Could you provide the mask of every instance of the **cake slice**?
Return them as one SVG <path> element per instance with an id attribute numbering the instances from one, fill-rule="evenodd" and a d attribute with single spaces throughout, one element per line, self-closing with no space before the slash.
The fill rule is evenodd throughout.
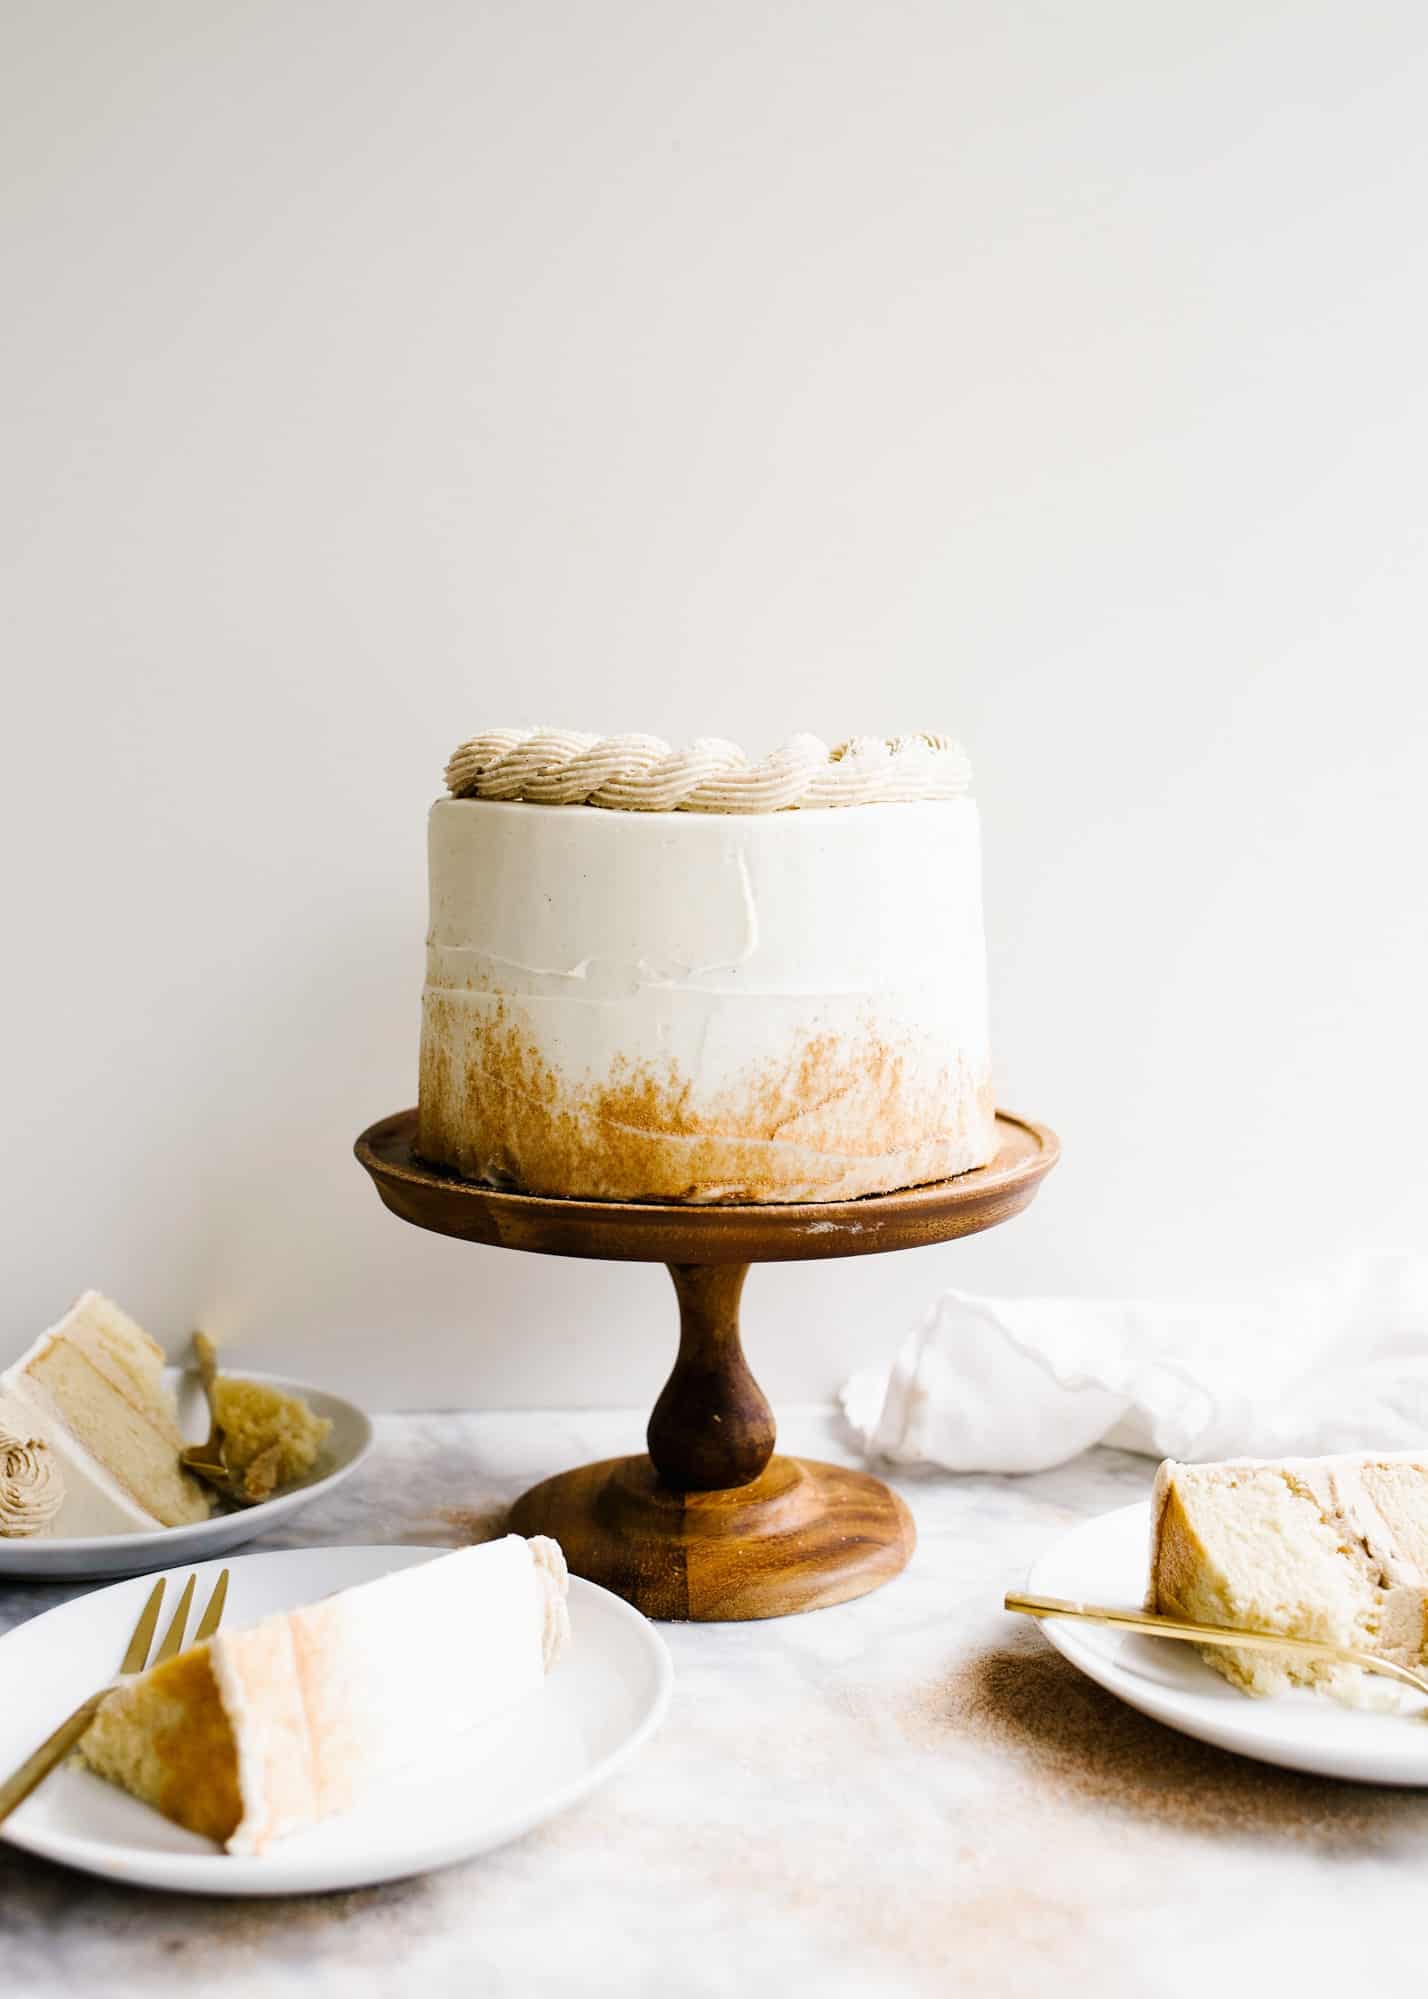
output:
<path id="1" fill-rule="evenodd" d="M 261 1854 L 273 1840 L 357 1804 L 392 1772 L 449 1757 L 458 1738 L 539 1687 L 569 1636 L 566 1563 L 557 1542 L 513 1536 L 459 1551 L 344 1591 L 305 1609 L 274 1615 L 248 1630 L 224 1631 L 111 1691 L 80 1746 L 88 1767 L 181 1824 L 242 1854 Z"/>
<path id="2" fill-rule="evenodd" d="M 0 1418 L 9 1430 L 36 1434 L 53 1452 L 63 1482 L 64 1502 L 43 1531 L 55 1537 L 92 1537 L 188 1524 L 208 1518 L 212 1504 L 203 1487 L 180 1467 L 181 1438 L 173 1395 L 163 1381 L 164 1351 L 108 1298 L 87 1290 L 58 1324 L 39 1337 L 0 1377 Z"/>
<path id="3" fill-rule="evenodd" d="M 1380 1653 L 1414 1667 L 1428 1655 L 1428 1462 L 1410 1453 L 1273 1461 L 1243 1460 L 1201 1465 L 1161 1464 L 1153 1491 L 1149 1609 L 1188 1620 L 1282 1633 Z M 1329 1661 L 1292 1661 L 1264 1653 L 1205 1646 L 1205 1661 L 1249 1694 L 1274 1693 L 1295 1682 L 1351 1696 L 1362 1687 L 1362 1674 Z"/>

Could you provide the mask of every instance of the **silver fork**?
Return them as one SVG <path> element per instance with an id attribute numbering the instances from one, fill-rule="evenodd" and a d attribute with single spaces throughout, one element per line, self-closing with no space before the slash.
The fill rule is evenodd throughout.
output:
<path id="1" fill-rule="evenodd" d="M 75 1709 L 0 1787 L 0 1824 L 14 1811 L 77 1744 L 90 1725 L 114 1683 L 105 1684 Z M 145 1603 L 120 1666 L 118 1679 L 131 1677 L 176 1655 L 184 1646 L 185 1629 L 194 1594 L 196 1575 L 189 1576 L 167 1631 L 151 1661 L 148 1653 L 162 1608 L 166 1579 L 160 1578 Z M 222 1570 L 191 1642 L 196 1644 L 210 1637 L 221 1623 L 230 1571 Z"/>

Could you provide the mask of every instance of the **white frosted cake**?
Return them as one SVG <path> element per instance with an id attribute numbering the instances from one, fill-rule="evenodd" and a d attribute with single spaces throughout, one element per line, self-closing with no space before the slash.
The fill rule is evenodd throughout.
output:
<path id="1" fill-rule="evenodd" d="M 188 1828 L 241 1853 L 261 1854 L 272 1841 L 361 1802 L 394 1773 L 458 1757 L 463 1737 L 540 1687 L 569 1635 L 566 1564 L 555 1541 L 507 1536 L 347 1589 L 304 1609 L 272 1616 L 248 1630 L 225 1630 L 110 1692 L 80 1748 L 89 1767 Z"/>
<path id="2" fill-rule="evenodd" d="M 1428 1659 L 1428 1461 L 1409 1453 L 1272 1461 L 1247 1460 L 1195 1465 L 1166 1462 L 1158 1471 L 1152 1503 L 1153 1538 L 1148 1608 L 1197 1622 L 1274 1632 L 1380 1653 L 1413 1667 Z M 1353 1694 L 1362 1675 L 1329 1661 L 1285 1661 L 1274 1654 L 1205 1647 L 1206 1662 L 1249 1693 L 1270 1693 L 1296 1681 Z"/>
<path id="3" fill-rule="evenodd" d="M 37 1465 L 47 1467 L 47 1508 L 24 1507 L 2 1531 L 78 1539 L 137 1532 L 202 1521 L 212 1510 L 206 1490 L 179 1466 L 181 1439 L 173 1395 L 163 1379 L 164 1351 L 110 1299 L 88 1290 L 67 1313 L 0 1374 L 0 1429 L 15 1447 L 37 1451 Z"/>
<path id="4" fill-rule="evenodd" d="M 425 1158 L 489 1185 L 565 1197 L 693 1202 L 805 1202 L 853 1198 L 947 1178 L 988 1162 L 996 1149 L 989 1063 L 978 817 L 962 752 L 943 737 L 861 740 L 834 748 L 807 736 L 753 765 L 733 745 L 705 740 L 677 753 L 657 739 L 504 731 L 476 738 L 454 754 L 429 826 L 431 916 L 423 1012 L 418 1149 Z"/>

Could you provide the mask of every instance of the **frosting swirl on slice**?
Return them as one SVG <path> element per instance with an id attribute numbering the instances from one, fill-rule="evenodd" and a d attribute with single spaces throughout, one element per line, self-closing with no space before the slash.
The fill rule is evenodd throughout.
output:
<path id="1" fill-rule="evenodd" d="M 65 1496 L 62 1472 L 48 1444 L 37 1438 L 25 1438 L 0 1424 L 0 1537 L 19 1538 L 37 1533 L 56 1517 Z"/>
<path id="2" fill-rule="evenodd" d="M 448 762 L 445 779 L 452 797 L 653 812 L 757 813 L 963 797 L 970 791 L 970 769 L 964 753 L 950 737 L 924 733 L 894 738 L 856 737 L 831 747 L 814 735 L 798 734 L 755 764 L 737 745 L 719 738 L 700 738 L 678 751 L 656 736 L 628 734 L 604 737 L 558 730 L 498 730 L 479 735 L 460 745 Z"/>

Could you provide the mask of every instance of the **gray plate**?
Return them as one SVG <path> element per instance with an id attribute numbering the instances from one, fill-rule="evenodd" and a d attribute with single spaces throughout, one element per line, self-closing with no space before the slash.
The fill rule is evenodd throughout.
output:
<path id="1" fill-rule="evenodd" d="M 367 1455 L 373 1440 L 372 1424 L 360 1409 L 340 1397 L 285 1377 L 237 1368 L 242 1377 L 302 1395 L 318 1416 L 328 1418 L 333 1426 L 315 1472 L 308 1481 L 254 1507 L 219 1513 L 196 1525 L 81 1539 L 0 1537 L 0 1575 L 33 1580 L 119 1578 L 214 1557 L 263 1535 L 345 1480 Z M 196 1372 L 169 1367 L 164 1374 L 177 1393 L 181 1428 L 186 1438 L 199 1442 L 208 1432 L 207 1414 Z"/>

